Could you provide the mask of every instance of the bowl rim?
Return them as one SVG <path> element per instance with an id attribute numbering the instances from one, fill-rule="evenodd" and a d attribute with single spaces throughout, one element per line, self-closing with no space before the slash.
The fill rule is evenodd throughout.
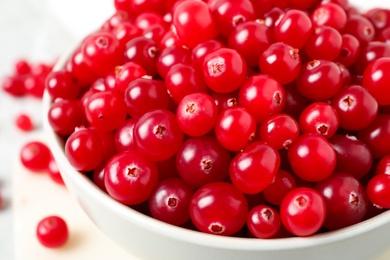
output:
<path id="1" fill-rule="evenodd" d="M 172 225 L 152 218 L 116 201 L 98 187 L 88 178 L 83 174 L 75 170 L 66 158 L 63 147 L 63 143 L 61 139 L 50 126 L 47 115 L 52 100 L 49 94 L 45 91 L 42 102 L 43 122 L 44 136 L 53 155 L 63 173 L 66 172 L 65 183 L 70 179 L 90 197 L 100 202 L 105 209 L 111 211 L 116 215 L 120 216 L 123 220 L 129 221 L 152 232 L 163 236 L 193 244 L 197 244 L 202 246 L 228 250 L 263 251 L 281 251 L 295 249 L 302 249 L 312 247 L 323 246 L 352 238 L 369 232 L 379 228 L 383 225 L 390 223 L 390 210 L 383 212 L 376 216 L 353 225 L 338 230 L 321 233 L 306 237 L 293 237 L 269 239 L 264 239 L 233 237 L 219 236 L 200 232 Z M 68 59 L 76 48 L 71 48 L 59 58 L 52 71 L 58 71 L 64 69 Z M 72 196 L 76 195 L 71 192 Z"/>

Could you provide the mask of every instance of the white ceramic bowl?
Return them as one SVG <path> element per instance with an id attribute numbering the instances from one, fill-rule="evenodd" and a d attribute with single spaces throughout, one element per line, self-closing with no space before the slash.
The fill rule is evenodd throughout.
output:
<path id="1" fill-rule="evenodd" d="M 340 230 L 303 238 L 297 237 L 265 240 L 245 238 L 225 237 L 206 234 L 170 225 L 153 219 L 115 201 L 110 196 L 103 192 L 91 181 L 86 177 L 73 169 L 65 156 L 62 142 L 51 128 L 47 119 L 47 114 L 51 101 L 46 92 L 43 99 L 44 129 L 48 143 L 57 162 L 63 178 L 71 194 L 75 196 L 83 209 L 94 223 L 100 229 L 108 236 L 136 257 L 143 260 L 175 260 L 222 259 L 226 260 L 237 259 L 352 259 L 369 259 L 390 248 L 390 210 L 363 222 Z M 53 69 L 58 70 L 64 67 L 65 62 L 70 55 L 64 55 Z M 368 2 L 359 2 L 366 7 Z M 383 2 L 379 2 L 382 6 L 389 5 Z"/>

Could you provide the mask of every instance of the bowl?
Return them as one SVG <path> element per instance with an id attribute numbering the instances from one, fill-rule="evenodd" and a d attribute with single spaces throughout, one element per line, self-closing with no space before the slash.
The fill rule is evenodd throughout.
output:
<path id="1" fill-rule="evenodd" d="M 258 239 L 216 236 L 171 225 L 154 219 L 128 207 L 116 201 L 96 186 L 89 178 L 75 170 L 68 161 L 64 152 L 63 141 L 51 128 L 47 118 L 47 114 L 52 100 L 46 92 L 43 99 L 43 122 L 46 139 L 60 170 L 64 181 L 71 194 L 75 197 L 82 208 L 94 224 L 105 234 L 135 257 L 143 260 L 152 259 L 168 260 L 177 259 L 195 260 L 202 259 L 222 259 L 226 260 L 243 259 L 369 259 L 383 252 L 390 247 L 390 210 L 381 214 L 359 223 L 339 230 L 318 234 L 308 237 L 295 237 L 272 239 Z M 54 71 L 61 70 L 74 49 L 64 54 L 55 66 Z"/>

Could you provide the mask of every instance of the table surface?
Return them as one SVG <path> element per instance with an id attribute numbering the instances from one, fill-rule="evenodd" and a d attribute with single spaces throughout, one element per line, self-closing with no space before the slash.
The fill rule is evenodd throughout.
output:
<path id="1" fill-rule="evenodd" d="M 32 97 L 20 98 L 13 98 L 0 91 L 0 191 L 3 197 L 4 203 L 0 213 L 0 259 L 10 260 L 15 259 L 19 260 L 40 259 L 60 259 L 70 253 L 73 257 L 64 259 L 78 259 L 82 256 L 93 256 L 88 254 L 84 255 L 80 250 L 85 248 L 89 253 L 92 246 L 99 254 L 99 243 L 107 243 L 108 247 L 133 260 L 132 256 L 118 248 L 94 227 L 66 191 L 49 180 L 48 176 L 40 175 L 35 176 L 23 169 L 18 162 L 18 157 L 21 146 L 28 141 L 42 138 L 41 101 Z M 0 0 L 0 78 L 12 72 L 12 66 L 17 59 L 24 58 L 32 62 L 52 62 L 71 46 L 80 41 L 82 37 L 96 28 L 113 13 L 112 0 Z M 72 239 L 72 243 L 53 258 L 53 251 L 42 250 L 26 233 L 31 230 L 40 214 L 49 213 L 49 209 L 56 210 L 75 217 L 70 220 L 72 226 L 81 232 L 78 237 Z M 16 128 L 13 122 L 16 116 L 22 112 L 26 112 L 30 115 L 37 126 L 36 130 L 30 133 L 23 133 Z M 52 200 L 44 199 L 49 193 L 36 193 L 33 188 L 42 186 L 47 191 L 52 191 L 53 196 Z M 383 0 L 358 1 L 360 6 L 386 4 Z M 71 211 L 64 212 L 53 204 L 53 200 L 59 200 Z M 30 259 L 27 254 L 15 253 L 15 248 L 20 249 L 23 245 L 30 249 Z M 379 256 L 378 260 L 390 259 L 390 253 Z M 34 217 L 29 221 L 25 221 L 30 213 Z M 73 244 L 75 240 L 83 246 L 78 247 Z M 94 7 L 92 12 L 90 6 Z"/>

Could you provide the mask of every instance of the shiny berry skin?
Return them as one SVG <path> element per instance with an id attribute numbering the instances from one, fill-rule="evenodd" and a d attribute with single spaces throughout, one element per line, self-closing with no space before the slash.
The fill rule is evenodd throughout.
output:
<path id="1" fill-rule="evenodd" d="M 330 26 L 334 28 L 339 31 L 343 31 L 342 30 L 347 22 L 347 15 L 345 11 L 340 5 L 330 2 L 326 3 L 324 3 L 320 5 L 312 12 L 311 17 L 312 22 L 314 26 Z"/>
<path id="2" fill-rule="evenodd" d="M 375 175 L 384 174 L 390 175 L 390 155 L 386 155 L 380 159 L 375 168 Z"/>
<path id="3" fill-rule="evenodd" d="M 224 46 L 220 41 L 213 39 L 203 42 L 202 42 L 197 45 L 192 49 L 191 60 L 192 63 L 195 68 L 195 70 L 199 71 L 202 69 L 203 65 L 204 58 L 210 53 L 216 50 L 224 47 Z"/>
<path id="4" fill-rule="evenodd" d="M 269 203 L 273 204 L 274 205 L 280 205 L 284 197 L 290 190 L 294 189 L 297 185 L 294 176 L 288 172 L 282 169 L 278 170 L 274 178 L 270 184 L 263 190 L 264 199 Z"/>
<path id="5" fill-rule="evenodd" d="M 36 235 L 39 241 L 44 247 L 51 248 L 58 248 L 66 244 L 67 240 L 68 242 L 69 234 L 68 225 L 62 217 L 53 215 L 52 216 L 48 216 L 40 220 L 37 225 L 36 230 Z"/>
<path id="6" fill-rule="evenodd" d="M 24 87 L 23 81 L 20 77 L 14 76 L 6 76 L 2 81 L 2 85 L 1 83 L 2 90 L 14 97 L 21 97 L 25 95 L 26 93 L 26 91 Z"/>
<path id="7" fill-rule="evenodd" d="M 223 182 L 212 182 L 214 183 L 207 184 L 197 190 L 191 199 L 190 208 L 190 216 L 192 221 L 199 230 L 206 233 L 210 233 L 216 235 L 221 235 L 226 236 L 231 235 L 239 231 L 243 227 L 246 222 L 248 211 L 248 204 L 244 195 L 231 184 Z"/>
<path id="8" fill-rule="evenodd" d="M 369 92 L 365 89 L 359 85 L 351 85 L 343 88 L 332 98 L 331 104 L 336 110 L 339 116 L 339 123 L 342 128 L 349 130 L 360 130 L 365 128 L 369 126 L 375 119 L 377 115 L 378 111 L 378 106 L 377 102 Z"/>
<path id="9" fill-rule="evenodd" d="M 154 161 L 162 161 L 168 159 L 176 153 L 181 146 L 184 136 L 176 120 L 176 115 L 167 110 L 160 109 L 145 113 L 140 119 L 139 119 L 134 128 L 134 135 L 133 137 L 136 143 L 137 150 L 139 151 L 148 158 Z"/>
<path id="10" fill-rule="evenodd" d="M 52 99 L 58 98 L 69 99 L 78 99 L 81 93 L 81 89 L 76 83 L 73 78 L 71 73 L 66 71 L 57 71 L 55 72 L 51 72 L 46 78 L 45 87 Z"/>
<path id="11" fill-rule="evenodd" d="M 259 134 L 260 140 L 264 141 L 278 150 L 283 148 L 288 149 L 289 145 L 299 136 L 300 131 L 299 126 L 296 120 L 291 116 L 287 114 L 281 114 L 277 114 L 269 117 L 264 120 L 261 124 L 259 130 Z"/>
<path id="12" fill-rule="evenodd" d="M 342 37 L 342 41 L 341 48 L 339 56 L 335 59 L 335 61 L 342 64 L 347 67 L 352 65 L 355 61 L 356 62 L 359 57 L 360 50 L 361 48 L 360 43 L 356 37 L 352 35 L 348 34 L 343 34 Z"/>
<path id="13" fill-rule="evenodd" d="M 201 136 L 206 134 L 212 130 L 217 120 L 218 114 L 217 106 L 214 101 L 212 97 L 207 94 L 203 93 L 194 93 L 186 96 L 182 99 L 178 105 L 177 109 L 176 114 L 177 121 L 180 128 L 184 133 L 190 136 Z"/>
<path id="14" fill-rule="evenodd" d="M 61 99 L 53 102 L 50 106 L 48 113 L 48 121 L 50 125 L 55 132 L 60 135 L 66 136 L 72 134 L 76 127 L 88 124 L 87 122 L 84 111 L 79 101 L 75 100 L 67 100 Z"/>
<path id="15" fill-rule="evenodd" d="M 333 175 L 328 178 L 317 183 L 314 188 L 316 190 L 323 196 L 326 206 L 326 218 L 324 224 L 325 227 L 331 230 L 335 230 L 361 222 L 364 218 L 367 212 L 368 206 L 368 199 L 364 188 L 360 182 L 353 176 L 351 174 L 335 172 Z"/>
<path id="16" fill-rule="evenodd" d="M 248 214 L 247 223 L 248 228 L 252 235 L 258 238 L 262 238 L 264 239 L 273 237 L 280 229 L 281 222 L 279 214 L 276 210 L 269 206 L 265 205 L 258 205 L 250 210 Z"/>
<path id="17" fill-rule="evenodd" d="M 131 82 L 142 77 L 146 75 L 146 71 L 139 65 L 133 62 L 128 62 L 126 63 L 115 67 L 115 85 L 114 89 L 118 91 L 122 95 L 126 90 Z"/>
<path id="18" fill-rule="evenodd" d="M 357 135 L 357 138 L 366 144 L 369 148 L 374 158 L 380 158 L 390 153 L 390 146 L 388 145 L 390 141 L 390 115 L 384 114 L 382 115 L 378 115 L 372 123 L 368 127 L 364 129 L 359 131 Z"/>
<path id="19" fill-rule="evenodd" d="M 124 99 L 126 106 L 128 114 L 134 118 L 140 118 L 144 113 L 152 111 L 156 109 L 167 109 L 170 101 L 169 95 L 168 95 L 164 81 L 160 80 L 156 80 L 143 78 L 138 78 L 129 83 L 124 93 Z"/>
<path id="20" fill-rule="evenodd" d="M 90 125 L 94 127 L 100 131 L 111 131 L 117 129 L 126 119 L 127 114 L 126 105 L 123 99 L 118 95 L 112 92 L 104 91 L 93 94 L 87 101 L 85 105 L 85 111 L 86 117 Z"/>
<path id="21" fill-rule="evenodd" d="M 340 172 L 344 172 L 352 174 L 356 178 L 360 179 L 369 173 L 373 164 L 373 159 L 370 151 L 367 145 L 353 136 L 337 134 L 328 139 L 336 153 L 337 162 L 335 170 Z"/>
<path id="22" fill-rule="evenodd" d="M 357 74 L 364 74 L 364 72 L 369 65 L 374 61 L 381 58 L 390 58 L 390 46 L 383 42 L 373 41 L 371 42 L 366 43 L 368 44 L 361 45 L 360 52 L 358 58 L 353 66 L 353 68 Z"/>
<path id="23" fill-rule="evenodd" d="M 33 172 L 38 172 L 46 170 L 51 159 L 51 153 L 47 145 L 42 142 L 38 141 L 30 141 L 23 145 L 20 151 L 19 157 L 21 162 L 24 167 Z"/>
<path id="24" fill-rule="evenodd" d="M 206 3 L 199 1 L 184 1 L 179 3 L 174 12 L 173 15 L 172 23 L 180 40 L 183 44 L 189 48 L 193 48 L 198 44 L 207 40 L 213 39 L 217 34 L 216 28 L 213 20 L 212 15 Z"/>
<path id="25" fill-rule="evenodd" d="M 264 51 L 260 56 L 259 62 L 259 66 L 262 73 L 271 76 L 281 84 L 286 84 L 291 82 L 296 79 L 299 73 L 301 65 L 301 59 L 299 54 L 299 50 L 292 47 L 286 44 L 281 42 L 277 42 L 270 45 Z"/>
<path id="26" fill-rule="evenodd" d="M 310 18 L 305 12 L 298 10 L 294 9 L 286 12 L 276 24 L 273 31 L 273 36 L 275 41 L 278 42 L 278 41 L 283 42 L 295 48 L 299 49 L 303 47 L 306 43 L 310 36 L 312 32 L 312 23 Z"/>
<path id="27" fill-rule="evenodd" d="M 322 180 L 330 176 L 333 172 L 336 166 L 336 153 L 326 138 L 319 134 L 307 133 L 298 137 L 290 146 L 288 150 L 288 160 L 292 169 L 297 176 L 304 180 L 314 182 Z"/>
<path id="28" fill-rule="evenodd" d="M 97 79 L 98 77 L 92 70 L 88 64 L 81 50 L 81 46 L 75 50 L 70 58 L 67 62 L 66 67 L 66 71 L 70 72 L 80 86 L 85 87 L 87 86 Z"/>
<path id="29" fill-rule="evenodd" d="M 302 66 L 299 76 L 297 77 L 296 84 L 298 91 L 305 97 L 314 101 L 323 101 L 332 97 L 339 91 L 342 85 L 343 81 L 342 73 L 340 67 L 335 63 L 331 61 L 323 60 L 312 60 Z"/>
<path id="30" fill-rule="evenodd" d="M 306 187 L 300 187 L 292 190 L 284 197 L 280 207 L 280 218 L 285 228 L 294 235 L 302 237 L 309 236 L 317 232 L 322 226 L 326 217 L 326 206 L 324 198 L 316 190 Z"/>
<path id="31" fill-rule="evenodd" d="M 390 58 L 380 58 L 372 62 L 371 62 L 365 70 L 363 76 L 363 80 L 362 84 L 370 93 L 377 101 L 379 105 L 390 105 L 390 93 L 389 89 L 390 71 Z"/>
<path id="32" fill-rule="evenodd" d="M 105 166 L 104 181 L 106 189 L 109 195 L 121 203 L 127 205 L 135 205 L 144 202 L 149 198 L 153 188 L 157 185 L 158 179 L 158 171 L 155 163 L 149 160 L 137 151 L 126 151 L 117 154 L 112 157 Z"/>
<path id="33" fill-rule="evenodd" d="M 343 33 L 351 34 L 357 38 L 361 44 L 364 44 L 369 42 L 373 40 L 375 36 L 375 29 L 373 25 L 368 19 L 361 15 L 358 14 L 349 16 L 346 24 L 343 30 Z"/>
<path id="34" fill-rule="evenodd" d="M 192 54 L 190 50 L 181 46 L 172 46 L 163 50 L 160 54 L 156 63 L 158 72 L 161 77 L 165 79 L 171 67 L 178 64 L 190 64 L 191 62 L 191 56 Z"/>
<path id="35" fill-rule="evenodd" d="M 65 154 L 69 162 L 76 170 L 81 171 L 90 171 L 96 168 L 100 164 L 103 159 L 103 145 L 101 140 L 98 134 L 94 130 L 87 128 L 81 128 L 75 130 L 68 138 L 65 144 Z"/>
<path id="36" fill-rule="evenodd" d="M 369 200 L 377 207 L 388 209 L 390 208 L 390 176 L 386 174 L 380 174 L 375 176 L 369 181 L 367 186 L 366 189 Z"/>
<path id="37" fill-rule="evenodd" d="M 176 155 L 176 168 L 181 178 L 192 186 L 198 188 L 208 183 L 220 181 L 224 181 L 227 177 L 229 173 L 229 168 L 230 156 L 229 152 L 220 145 L 214 138 L 207 136 L 203 136 L 199 137 L 193 137 L 186 140 L 180 148 Z"/>
<path id="38" fill-rule="evenodd" d="M 34 129 L 34 125 L 32 120 L 30 116 L 26 114 L 22 113 L 18 115 L 17 116 L 15 119 L 15 123 L 16 125 L 21 131 L 28 132 L 32 131 Z"/>
<path id="39" fill-rule="evenodd" d="M 234 49 L 242 55 L 248 67 L 253 67 L 258 66 L 259 57 L 263 52 L 266 47 L 272 42 L 271 31 L 265 24 L 256 20 L 257 21 L 249 21 L 241 23 L 237 25 L 229 36 L 228 41 L 228 47 Z"/>
<path id="40" fill-rule="evenodd" d="M 150 210 L 153 217 L 157 219 L 165 222 L 171 224 L 179 226 L 185 223 L 190 219 L 189 210 L 190 201 L 192 196 L 194 192 L 193 188 L 188 184 L 182 180 L 178 178 L 171 178 L 160 181 L 153 190 L 148 201 Z"/>
<path id="41" fill-rule="evenodd" d="M 312 59 L 319 59 L 328 60 L 332 61 L 338 57 L 341 51 L 342 43 L 342 37 L 340 33 L 335 29 L 329 26 L 322 26 L 314 29 L 305 46 L 305 50 L 308 56 Z"/>
<path id="42" fill-rule="evenodd" d="M 267 75 L 262 74 L 258 74 L 251 77 L 244 82 L 243 86 L 239 89 L 238 101 L 239 105 L 245 108 L 254 116 L 256 121 L 258 124 L 268 117 L 272 115 L 280 113 L 283 109 L 286 99 L 285 93 L 283 88 L 281 84 L 272 78 Z"/>
<path id="43" fill-rule="evenodd" d="M 207 93 L 209 90 L 204 81 L 201 74 L 197 71 L 193 65 L 189 64 L 179 64 L 172 65 L 167 73 L 165 79 L 166 88 L 174 101 L 178 103 L 187 95 L 195 93 Z"/>
<path id="44" fill-rule="evenodd" d="M 328 139 L 335 134 L 339 127 L 339 117 L 336 110 L 330 105 L 324 102 L 314 102 L 305 108 L 302 112 L 299 119 L 299 124 L 300 130 L 304 133 L 317 133 L 322 135 Z"/>
<path id="45" fill-rule="evenodd" d="M 263 142 L 254 142 L 246 147 L 244 150 L 233 158 L 230 164 L 229 169 L 230 178 L 234 186 L 242 192 L 248 194 L 253 194 L 261 192 L 263 190 L 271 183 L 279 169 L 280 163 L 280 156 L 276 149 Z"/>
<path id="46" fill-rule="evenodd" d="M 128 42 L 134 38 L 142 35 L 142 30 L 138 28 L 135 24 L 130 21 L 122 21 L 117 25 L 113 28 L 113 32 L 116 38 L 119 42 L 123 49 L 125 49 L 127 42 Z"/>
<path id="47" fill-rule="evenodd" d="M 220 0 L 216 2 L 215 6 L 211 9 L 216 28 L 219 33 L 223 36 L 228 37 L 236 27 L 240 24 L 245 22 L 254 20 L 254 11 L 253 6 L 250 0 Z"/>
<path id="48" fill-rule="evenodd" d="M 157 66 L 158 52 L 159 54 L 158 48 L 158 44 L 153 40 L 147 38 L 143 36 L 139 36 L 134 38 L 128 42 L 127 41 L 126 47 L 124 53 L 124 62 L 133 62 L 141 66 L 145 70 L 148 75 L 153 76 L 157 75 Z"/>
<path id="49" fill-rule="evenodd" d="M 127 151 L 132 151 L 136 150 L 136 146 L 133 135 L 134 133 L 134 128 L 137 121 L 137 119 L 133 118 L 131 118 L 127 120 L 115 131 L 115 136 L 114 140 L 116 149 L 118 152 Z"/>
<path id="50" fill-rule="evenodd" d="M 221 48 L 207 55 L 204 59 L 202 72 L 205 82 L 209 88 L 216 92 L 222 93 L 226 93 L 231 92 L 237 89 L 244 83 L 246 76 L 247 69 L 246 64 L 242 56 L 236 51 L 232 49 L 228 48 Z"/>
<path id="51" fill-rule="evenodd" d="M 91 34 L 84 39 L 82 44 L 81 49 L 82 54 L 85 59 L 86 63 L 89 67 L 93 73 L 99 76 L 104 76 L 112 70 L 117 66 L 123 63 L 123 50 L 119 42 L 112 33 L 104 31 L 100 31 L 95 33 Z"/>
<path id="52" fill-rule="evenodd" d="M 256 127 L 256 123 L 255 119 L 245 108 L 236 106 L 225 109 L 221 112 L 217 120 L 215 128 L 215 132 L 216 138 L 221 145 L 226 149 L 232 151 L 238 151 L 246 147 L 253 139 L 255 135 Z"/>

